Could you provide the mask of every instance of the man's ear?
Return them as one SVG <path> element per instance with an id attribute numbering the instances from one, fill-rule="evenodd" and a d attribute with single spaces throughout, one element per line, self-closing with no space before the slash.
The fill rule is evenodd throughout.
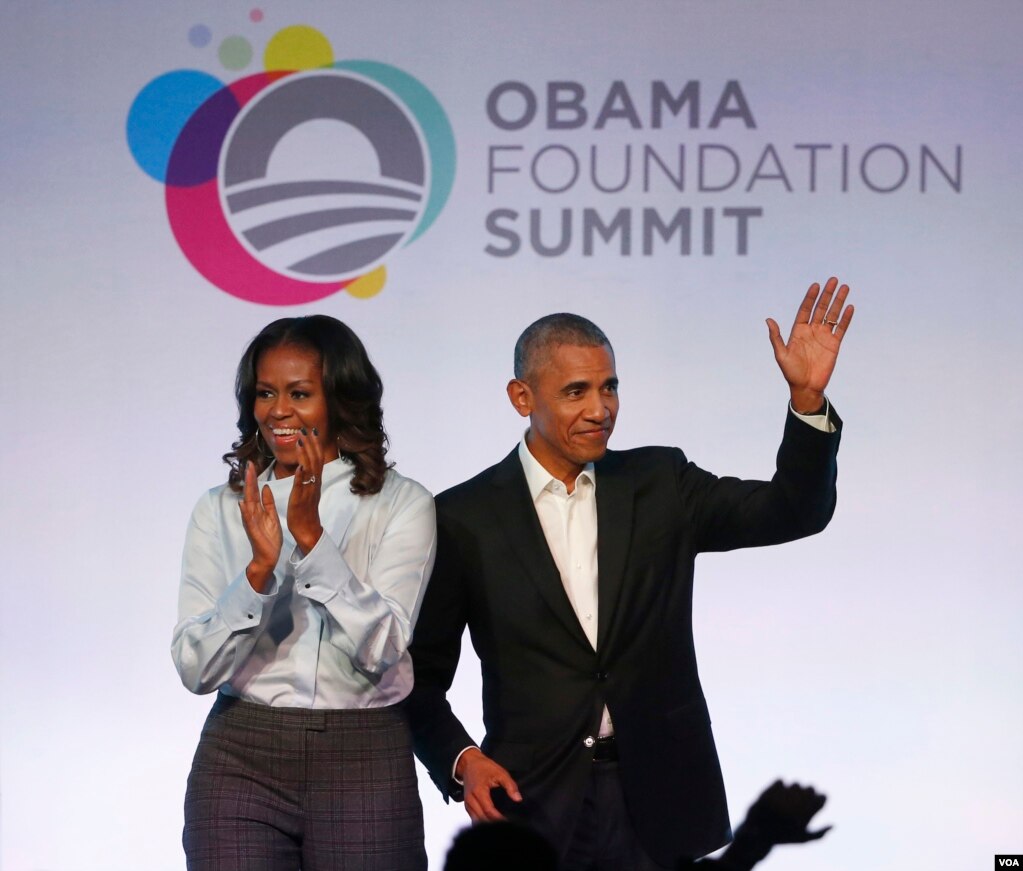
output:
<path id="1" fill-rule="evenodd" d="M 506 389 L 510 401 L 514 408 L 521 416 L 526 417 L 530 415 L 533 403 L 531 389 L 527 383 L 518 379 L 512 379 L 508 384 Z"/>

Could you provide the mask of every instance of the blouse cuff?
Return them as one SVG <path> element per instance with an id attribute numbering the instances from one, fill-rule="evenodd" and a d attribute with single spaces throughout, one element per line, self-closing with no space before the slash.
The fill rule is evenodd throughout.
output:
<path id="1" fill-rule="evenodd" d="M 243 570 L 224 591 L 218 602 L 218 608 L 225 625 L 233 632 L 242 631 L 254 628 L 260 624 L 264 605 L 274 599 L 280 589 L 280 579 L 276 571 L 273 575 L 273 582 L 268 592 L 262 594 L 255 591 Z"/>
<path id="2" fill-rule="evenodd" d="M 305 554 L 296 546 L 289 560 L 294 573 L 296 591 L 300 594 L 324 605 L 348 587 L 354 576 L 335 544 L 325 530 L 312 550 Z"/>

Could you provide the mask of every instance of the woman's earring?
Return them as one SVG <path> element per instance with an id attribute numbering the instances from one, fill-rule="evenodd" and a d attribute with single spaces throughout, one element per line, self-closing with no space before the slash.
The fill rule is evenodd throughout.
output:
<path id="1" fill-rule="evenodd" d="M 268 447 L 265 442 L 261 438 L 261 434 L 257 428 L 255 435 L 255 445 L 257 450 L 260 455 L 268 459 L 273 457 L 272 451 Z"/>

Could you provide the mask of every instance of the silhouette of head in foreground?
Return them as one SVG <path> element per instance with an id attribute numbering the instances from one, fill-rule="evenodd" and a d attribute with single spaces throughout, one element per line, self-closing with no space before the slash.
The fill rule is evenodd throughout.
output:
<path id="1" fill-rule="evenodd" d="M 480 823 L 462 830 L 456 837 L 446 857 L 444 871 L 538 871 L 558 871 L 558 858 L 555 849 L 542 835 L 523 825 L 507 821 Z"/>

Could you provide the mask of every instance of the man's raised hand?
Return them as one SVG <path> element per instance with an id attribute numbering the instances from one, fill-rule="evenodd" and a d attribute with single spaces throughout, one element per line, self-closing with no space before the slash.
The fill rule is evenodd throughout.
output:
<path id="1" fill-rule="evenodd" d="M 793 409 L 800 413 L 814 413 L 824 404 L 824 391 L 833 372 L 842 341 L 854 315 L 854 306 L 844 304 L 849 291 L 847 284 L 839 285 L 837 278 L 831 276 L 822 288 L 816 282 L 810 286 L 797 313 L 787 342 L 783 340 L 777 323 L 771 318 L 766 319 L 776 360 L 790 388 Z"/>

